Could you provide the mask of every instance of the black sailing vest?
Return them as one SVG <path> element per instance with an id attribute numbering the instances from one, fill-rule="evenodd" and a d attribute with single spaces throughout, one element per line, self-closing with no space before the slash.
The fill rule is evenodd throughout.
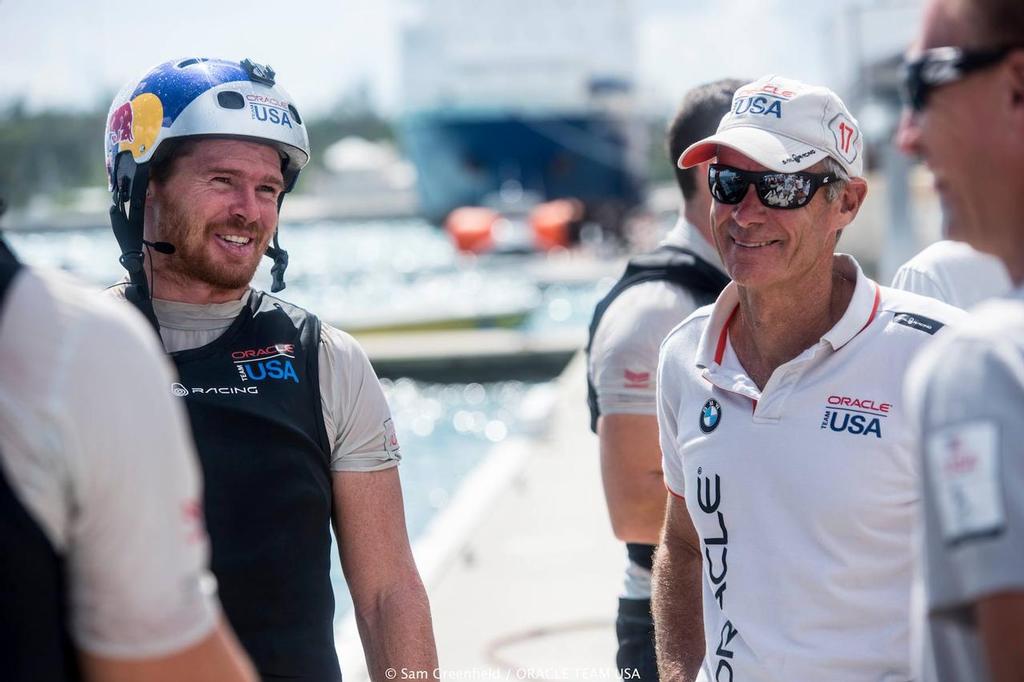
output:
<path id="1" fill-rule="evenodd" d="M 589 357 L 595 333 L 602 318 L 614 300 L 628 289 L 641 283 L 653 281 L 669 281 L 689 291 L 700 306 L 713 302 L 730 280 L 725 274 L 689 249 L 666 244 L 659 247 L 652 252 L 635 257 L 629 261 L 623 274 L 607 294 L 597 303 L 589 329 L 587 353 Z M 630 560 L 651 571 L 655 546 L 627 542 L 627 550 Z M 596 390 L 588 374 L 588 404 L 590 412 L 590 429 L 597 434 L 597 423 L 600 415 Z"/>
<path id="2" fill-rule="evenodd" d="M 67 596 L 64 560 L 57 552 L 42 529 L 17 498 L 0 466 L 0 677 L 7 682 L 65 682 L 79 679 L 76 654 L 67 631 Z M 8 258 L 9 253 L 0 242 L 0 315 L 6 294 L 21 265 Z"/>
<path id="3" fill-rule="evenodd" d="M 222 336 L 206 346 L 171 354 L 181 378 L 172 391 L 185 399 L 204 475 L 204 509 L 212 549 L 211 568 L 218 581 L 219 596 L 230 623 L 264 680 L 280 678 L 321 682 L 341 680 L 333 632 L 334 600 L 330 574 L 332 492 L 330 466 L 331 448 L 323 420 L 318 373 L 319 319 L 306 311 L 261 292 L 253 292 L 237 318 Z"/>

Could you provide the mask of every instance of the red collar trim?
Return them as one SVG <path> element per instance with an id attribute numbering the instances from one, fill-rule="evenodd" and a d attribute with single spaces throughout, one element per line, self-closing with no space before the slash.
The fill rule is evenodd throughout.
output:
<path id="1" fill-rule="evenodd" d="M 868 319 L 862 328 L 858 332 L 858 334 L 864 331 L 873 321 L 876 318 L 878 309 L 880 304 L 880 287 L 876 284 L 873 283 L 875 288 L 875 294 L 874 301 L 871 313 Z"/>
<path id="2" fill-rule="evenodd" d="M 738 310 L 739 305 L 738 302 L 728 317 L 720 333 L 714 358 L 714 362 L 719 365 L 721 365 L 728 336 L 728 330 Z"/>

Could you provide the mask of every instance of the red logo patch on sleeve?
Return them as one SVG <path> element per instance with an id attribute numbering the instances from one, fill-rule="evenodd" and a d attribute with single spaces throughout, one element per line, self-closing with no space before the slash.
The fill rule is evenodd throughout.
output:
<path id="1" fill-rule="evenodd" d="M 393 420 L 390 418 L 383 422 L 384 432 L 384 447 L 389 456 L 395 459 L 400 459 L 400 448 Z"/>
<path id="2" fill-rule="evenodd" d="M 623 374 L 627 388 L 645 389 L 650 387 L 651 376 L 650 372 L 636 372 L 626 369 Z"/>

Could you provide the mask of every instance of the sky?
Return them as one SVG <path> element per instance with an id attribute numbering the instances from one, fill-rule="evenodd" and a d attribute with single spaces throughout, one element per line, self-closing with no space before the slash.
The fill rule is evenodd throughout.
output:
<path id="1" fill-rule="evenodd" d="M 44 108 L 103 108 L 122 83 L 141 74 L 151 65 L 180 56 L 250 57 L 273 66 L 292 98 L 314 113 L 328 111 L 346 93 L 365 85 L 375 106 L 387 114 L 401 110 L 399 67 L 399 27 L 410 0 L 248 0 L 239 3 L 210 0 L 0 0 L 0 45 L 4 46 L 0 83 L 6 102 L 22 100 L 33 110 Z M 692 85 L 727 76 L 755 78 L 766 73 L 776 73 L 845 90 L 852 80 L 858 55 L 876 56 L 901 50 L 912 36 L 922 0 L 731 0 L 727 2 L 698 2 L 694 0 L 630 0 L 636 19 L 637 83 L 646 100 L 656 108 L 668 108 Z M 467 11 L 472 11 L 474 0 L 466 0 Z"/>

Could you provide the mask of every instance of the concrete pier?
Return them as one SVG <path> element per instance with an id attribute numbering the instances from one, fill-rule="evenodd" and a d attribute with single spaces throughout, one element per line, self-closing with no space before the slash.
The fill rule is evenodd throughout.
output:
<path id="1" fill-rule="evenodd" d="M 536 439 L 511 443 L 492 453 L 414 548 L 430 599 L 443 679 L 560 680 L 615 680 L 614 618 L 625 559 L 624 549 L 612 536 L 601 487 L 596 437 L 588 431 L 585 398 L 585 366 L 582 354 L 577 355 L 558 379 L 558 392 L 546 432 Z M 353 621 L 339 627 L 339 648 L 346 682 L 368 679 Z"/>
<path id="2" fill-rule="evenodd" d="M 366 352 L 379 376 L 391 378 L 408 377 L 424 381 L 453 382 L 499 381 L 508 379 L 531 380 L 546 380 L 559 375 L 573 357 L 586 343 L 586 330 L 568 330 L 564 332 L 539 334 L 513 329 L 473 329 L 447 331 L 413 332 L 398 334 L 356 334 L 357 339 Z"/>

